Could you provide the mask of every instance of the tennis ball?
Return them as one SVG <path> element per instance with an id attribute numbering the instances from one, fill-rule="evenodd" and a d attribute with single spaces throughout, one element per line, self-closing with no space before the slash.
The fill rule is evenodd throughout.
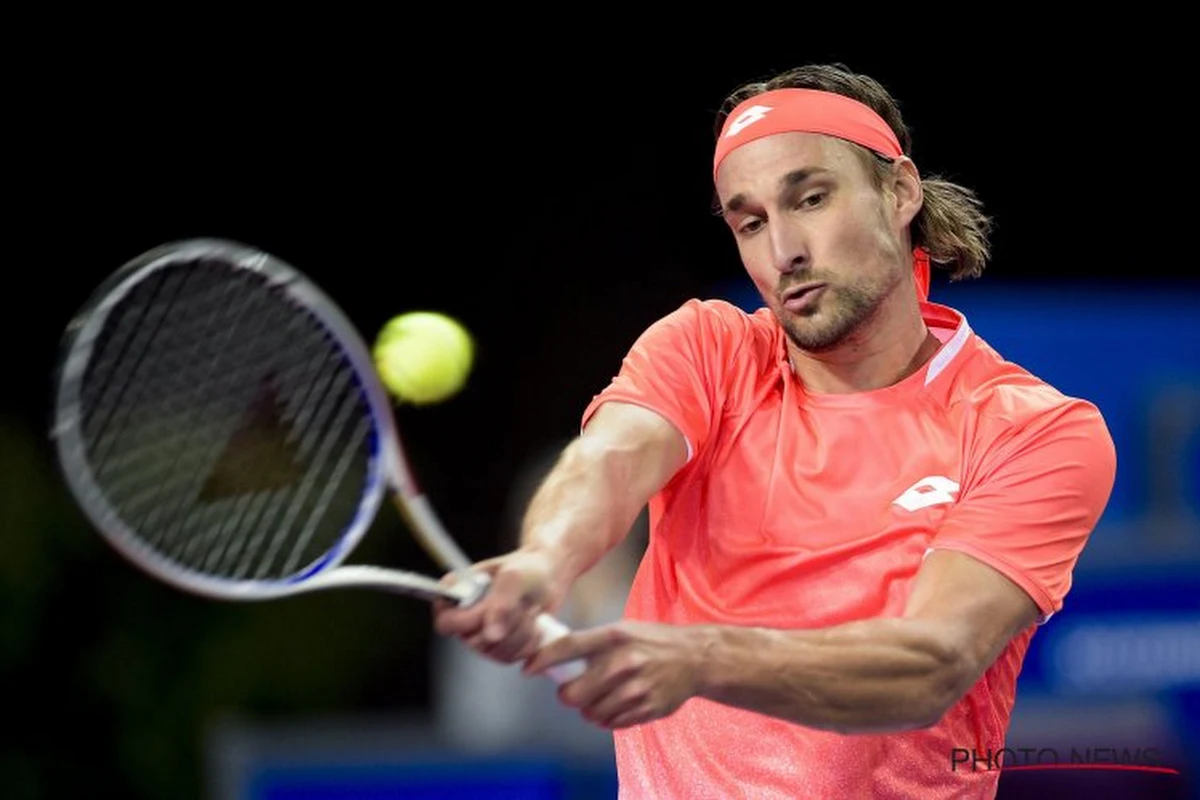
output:
<path id="1" fill-rule="evenodd" d="M 445 314 L 431 311 L 413 311 L 393 317 L 380 330 L 372 350 L 373 359 L 382 382 L 395 399 L 416 405 L 433 404 L 447 399 L 462 389 L 473 365 L 474 355 L 474 338 L 460 322 Z"/>

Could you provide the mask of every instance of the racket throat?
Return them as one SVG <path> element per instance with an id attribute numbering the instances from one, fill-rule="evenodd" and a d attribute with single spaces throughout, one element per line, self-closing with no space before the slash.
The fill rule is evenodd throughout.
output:
<path id="1" fill-rule="evenodd" d="M 346 565 L 342 564 L 326 573 L 319 573 L 305 579 L 303 583 L 304 590 L 319 590 L 341 588 L 358 588 L 375 589 L 418 598 L 428 601 L 447 600 L 461 604 L 474 601 L 480 593 L 474 586 L 473 581 L 444 584 L 427 576 L 367 565 Z"/>

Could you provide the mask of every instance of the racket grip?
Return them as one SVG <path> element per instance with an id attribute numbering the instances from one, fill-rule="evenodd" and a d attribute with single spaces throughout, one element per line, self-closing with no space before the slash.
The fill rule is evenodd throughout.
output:
<path id="1" fill-rule="evenodd" d="M 545 646 L 569 633 L 570 629 L 563 623 L 549 614 L 543 613 L 536 618 L 537 629 L 540 637 L 539 646 Z M 581 658 L 555 665 L 545 672 L 559 685 L 575 679 L 582 675 L 586 669 L 586 664 Z"/>

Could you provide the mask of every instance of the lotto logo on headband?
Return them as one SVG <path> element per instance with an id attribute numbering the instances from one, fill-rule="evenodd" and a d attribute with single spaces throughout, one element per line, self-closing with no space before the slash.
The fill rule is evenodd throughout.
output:
<path id="1" fill-rule="evenodd" d="M 735 136 L 748 126 L 764 118 L 773 107 L 769 106 L 754 105 L 744 111 L 735 119 L 729 124 L 725 137 L 727 138 Z"/>

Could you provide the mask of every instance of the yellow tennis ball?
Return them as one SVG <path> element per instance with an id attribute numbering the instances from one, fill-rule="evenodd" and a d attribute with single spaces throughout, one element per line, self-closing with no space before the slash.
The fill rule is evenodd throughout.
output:
<path id="1" fill-rule="evenodd" d="M 418 405 L 432 404 L 448 399 L 463 388 L 474 361 L 474 341 L 468 330 L 458 321 L 443 313 L 428 311 L 414 311 L 395 316 L 385 324 L 378 334 L 372 353 L 377 370 L 384 385 L 397 400 Z"/>

